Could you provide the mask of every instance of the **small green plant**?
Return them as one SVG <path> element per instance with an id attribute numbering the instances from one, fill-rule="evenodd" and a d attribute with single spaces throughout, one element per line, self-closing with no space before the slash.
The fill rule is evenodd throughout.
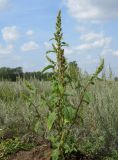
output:
<path id="1" fill-rule="evenodd" d="M 44 122 L 43 123 L 45 127 L 45 138 L 46 138 L 51 142 L 52 146 L 52 159 L 55 160 L 63 160 L 65 159 L 65 155 L 72 154 L 70 153 L 74 151 L 77 152 L 78 148 L 77 144 L 77 140 L 74 136 L 74 132 L 76 132 L 76 128 L 78 130 L 79 125 L 78 127 L 79 114 L 80 108 L 90 103 L 90 96 L 88 90 L 89 87 L 97 77 L 98 75 L 102 70 L 104 66 L 104 60 L 102 60 L 100 66 L 97 68 L 95 73 L 90 77 L 88 81 L 84 86 L 79 83 L 81 83 L 78 79 L 77 85 L 72 85 L 73 82 L 71 76 L 68 72 L 69 65 L 68 64 L 64 55 L 64 47 L 69 45 L 67 43 L 63 41 L 63 36 L 61 22 L 61 12 L 60 10 L 57 17 L 56 28 L 56 32 L 54 33 L 54 37 L 50 40 L 53 40 L 52 46 L 52 50 L 46 52 L 46 57 L 50 64 L 43 69 L 43 72 L 47 71 L 48 69 L 52 69 L 53 75 L 51 78 L 51 89 L 49 94 L 45 95 L 41 95 L 41 105 L 38 106 L 42 107 L 43 105 L 47 107 L 46 108 L 45 117 L 43 117 Z M 78 102 L 77 106 L 72 105 L 68 100 L 69 96 L 73 96 L 72 94 L 68 93 L 68 86 L 72 86 L 72 89 L 76 90 L 76 92 L 81 91 L 78 96 Z M 42 121 L 41 115 L 37 110 L 37 109 L 32 100 L 31 97 L 27 98 L 31 105 L 33 105 L 37 113 L 39 119 L 38 120 L 38 124 L 41 119 L 41 123 Z M 35 91 L 30 84 L 27 84 L 28 88 L 30 89 L 32 93 Z M 54 60 L 50 58 L 50 54 L 54 54 L 55 58 Z"/>
<path id="2" fill-rule="evenodd" d="M 21 142 L 19 138 L 15 137 L 17 138 L 11 139 L 9 139 L 1 142 L 0 145 L 0 159 L 2 159 L 7 156 L 11 154 L 13 154 L 21 150 L 28 150 L 32 148 L 33 146 L 33 144 L 26 144 Z"/>
<path id="3" fill-rule="evenodd" d="M 102 160 L 117 160 L 118 158 L 118 151 L 116 150 L 112 150 L 111 156 L 107 157 L 106 157 Z"/>

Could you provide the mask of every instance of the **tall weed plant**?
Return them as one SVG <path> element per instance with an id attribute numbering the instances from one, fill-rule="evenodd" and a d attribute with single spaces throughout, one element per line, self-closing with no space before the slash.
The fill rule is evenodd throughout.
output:
<path id="1" fill-rule="evenodd" d="M 104 60 L 101 60 L 101 64 L 100 65 L 96 70 L 94 74 L 88 79 L 87 83 L 83 85 L 83 82 L 81 85 L 81 80 L 79 80 L 75 83 L 73 83 L 73 78 L 72 80 L 71 76 L 68 71 L 69 65 L 65 57 L 64 52 L 64 47 L 66 47 L 69 45 L 67 43 L 63 41 L 62 25 L 61 18 L 61 12 L 60 10 L 57 17 L 56 26 L 56 30 L 54 34 L 54 36 L 51 40 L 53 41 L 52 46 L 52 50 L 47 51 L 46 53 L 46 57 L 50 64 L 43 69 L 43 72 L 48 71 L 46 70 L 51 69 L 53 73 L 53 75 L 51 79 L 51 88 L 49 93 L 47 94 L 41 94 L 40 97 L 40 102 L 37 106 L 32 98 L 33 96 L 36 92 L 36 88 L 35 88 L 29 84 L 31 83 L 26 82 L 26 84 L 31 93 L 29 97 L 25 97 L 35 109 L 38 119 L 37 117 L 36 129 L 38 129 L 38 126 L 41 125 L 44 127 L 44 133 L 45 131 L 44 137 L 50 141 L 52 146 L 52 159 L 55 160 L 61 160 L 65 159 L 65 156 L 70 154 L 74 151 L 76 152 L 78 151 L 77 140 L 74 135 L 75 135 L 76 130 L 79 128 L 80 112 L 81 107 L 86 106 L 88 105 L 90 101 L 89 86 L 94 83 L 94 81 L 102 70 L 104 66 Z M 71 86 L 71 90 L 75 91 L 78 98 L 78 100 L 77 105 L 73 105 L 68 99 L 73 96 L 75 96 L 70 92 L 68 92 L 68 86 Z M 41 114 L 38 109 L 39 108 L 45 108 L 45 113 L 44 111 L 43 117 Z M 50 54 L 54 54 L 55 58 L 54 60 L 50 58 Z"/>

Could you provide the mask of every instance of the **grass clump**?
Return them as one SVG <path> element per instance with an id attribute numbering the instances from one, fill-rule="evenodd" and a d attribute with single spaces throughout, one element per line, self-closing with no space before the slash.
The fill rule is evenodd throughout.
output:
<path id="1" fill-rule="evenodd" d="M 17 153 L 17 152 L 22 150 L 26 151 L 31 149 L 34 145 L 30 143 L 29 144 L 27 143 L 22 143 L 18 137 L 14 137 L 13 139 L 8 139 L 0 142 L 0 158 L 1 160 L 6 158 L 10 155 Z"/>

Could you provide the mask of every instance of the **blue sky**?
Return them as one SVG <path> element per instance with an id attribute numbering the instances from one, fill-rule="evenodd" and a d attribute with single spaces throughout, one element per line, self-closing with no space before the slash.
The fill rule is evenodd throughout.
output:
<path id="1" fill-rule="evenodd" d="M 64 37 L 65 41 L 71 45 L 67 48 L 65 48 L 65 54 L 68 61 L 76 60 L 78 64 L 83 70 L 87 70 L 89 73 L 93 72 L 98 65 L 101 57 L 105 59 L 106 70 L 110 64 L 114 74 L 118 76 L 118 34 L 117 30 L 118 26 L 118 1 L 116 0 L 64 0 L 5 0 L 0 0 L 0 67 L 6 66 L 13 67 L 22 66 L 25 71 L 34 71 L 41 70 L 47 63 L 45 56 L 46 50 L 50 49 L 50 45 L 49 40 L 52 37 L 55 30 L 55 23 L 58 10 L 61 9 L 62 11 L 62 16 Z"/>

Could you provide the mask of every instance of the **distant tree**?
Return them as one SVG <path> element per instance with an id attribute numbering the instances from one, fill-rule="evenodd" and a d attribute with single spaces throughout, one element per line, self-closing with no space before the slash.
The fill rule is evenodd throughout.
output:
<path id="1" fill-rule="evenodd" d="M 6 80 L 15 81 L 19 78 L 23 79 L 21 78 L 23 78 L 28 80 L 34 78 L 39 80 L 43 80 L 47 81 L 51 79 L 49 78 L 51 78 L 53 74 L 50 72 L 43 73 L 39 71 L 35 72 L 25 72 L 24 74 L 22 67 L 11 68 L 7 67 L 3 67 L 1 68 L 0 69 L 0 80 Z"/>
<path id="2" fill-rule="evenodd" d="M 115 81 L 118 81 L 118 77 L 115 77 Z"/>
<path id="3" fill-rule="evenodd" d="M 22 78 L 23 76 L 23 72 L 22 67 L 13 68 L 3 67 L 1 68 L 0 69 L 0 80 L 7 80 L 16 81 L 17 77 L 18 77 Z"/>
<path id="4" fill-rule="evenodd" d="M 79 79 L 80 73 L 81 72 L 76 61 L 71 61 L 73 62 L 69 62 L 68 68 L 68 72 L 70 76 L 73 81 L 77 81 L 78 77 Z"/>

